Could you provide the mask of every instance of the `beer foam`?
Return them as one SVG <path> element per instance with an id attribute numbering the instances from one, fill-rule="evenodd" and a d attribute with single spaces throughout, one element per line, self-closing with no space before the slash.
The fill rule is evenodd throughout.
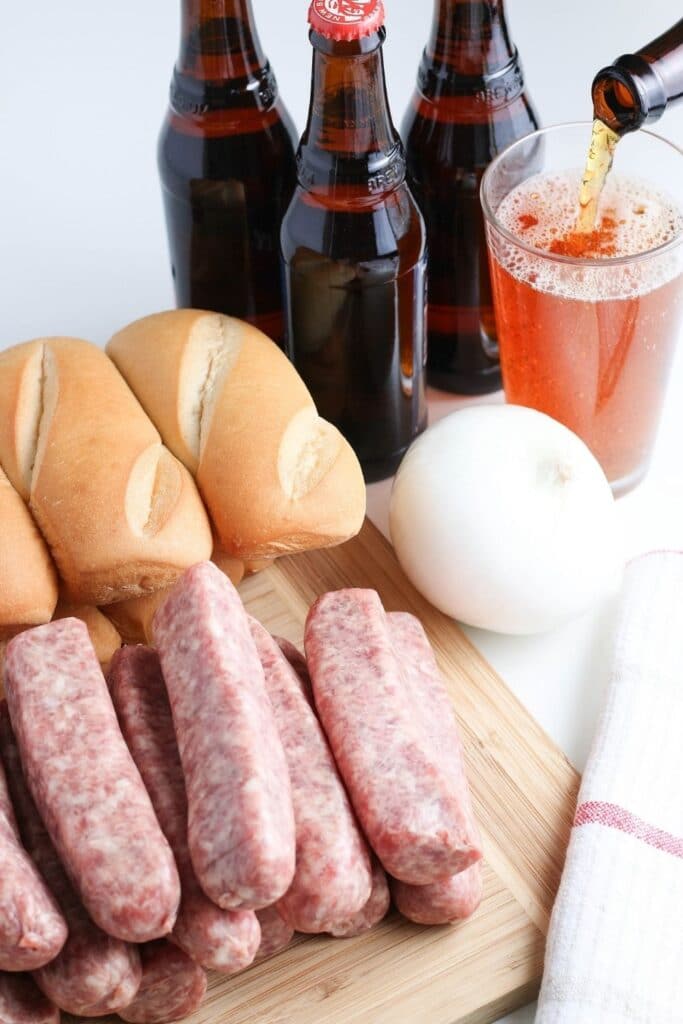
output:
<path id="1" fill-rule="evenodd" d="M 503 199 L 496 213 L 499 223 L 523 243 L 548 253 L 548 258 L 528 252 L 497 236 L 493 243 L 495 258 L 510 274 L 538 290 L 582 301 L 599 301 L 608 298 L 627 298 L 644 294 L 668 282 L 683 270 L 683 244 L 669 251 L 630 264 L 614 265 L 613 259 L 647 252 L 683 235 L 683 213 L 670 197 L 638 179 L 611 173 L 601 196 L 596 228 L 606 216 L 610 222 L 609 255 L 587 252 L 591 264 L 583 266 L 561 262 L 548 251 L 553 243 L 576 230 L 581 169 L 558 174 L 536 174 L 520 184 Z"/>

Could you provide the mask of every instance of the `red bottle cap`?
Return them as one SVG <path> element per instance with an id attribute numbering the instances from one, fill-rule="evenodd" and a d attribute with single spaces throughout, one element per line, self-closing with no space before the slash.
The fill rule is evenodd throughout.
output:
<path id="1" fill-rule="evenodd" d="M 309 12 L 308 20 L 313 30 L 327 38 L 337 41 L 353 41 L 376 32 L 383 26 L 385 17 L 383 0 L 312 0 Z"/>

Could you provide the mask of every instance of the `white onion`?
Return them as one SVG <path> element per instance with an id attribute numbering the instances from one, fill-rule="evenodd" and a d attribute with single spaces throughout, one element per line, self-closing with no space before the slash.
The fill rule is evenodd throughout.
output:
<path id="1" fill-rule="evenodd" d="M 417 588 L 436 607 L 467 624 L 503 633 L 527 634 L 545 631 L 580 613 L 618 587 L 623 558 L 613 496 L 602 469 L 585 444 L 565 426 L 538 411 L 518 406 L 481 405 L 459 410 L 433 426 L 410 448 L 400 467 L 393 487 L 390 510 L 390 534 L 401 566 Z"/>

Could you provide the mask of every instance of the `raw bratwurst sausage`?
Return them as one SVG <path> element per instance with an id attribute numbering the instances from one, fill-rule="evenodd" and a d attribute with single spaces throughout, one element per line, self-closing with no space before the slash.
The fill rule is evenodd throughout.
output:
<path id="1" fill-rule="evenodd" d="M 21 837 L 25 846 L 61 909 L 68 926 L 68 939 L 58 955 L 45 966 L 34 972 L 34 978 L 45 995 L 62 1010 L 84 1017 L 95 1017 L 115 1012 L 133 1000 L 141 979 L 141 970 L 137 947 L 107 935 L 93 923 L 65 873 L 54 847 L 39 816 L 23 777 L 18 748 L 12 730 L 5 701 L 0 704 L 0 758 L 4 765 Z"/>
<path id="2" fill-rule="evenodd" d="M 120 1017 L 131 1024 L 164 1024 L 181 1019 L 191 1014 L 200 1006 L 206 992 L 207 980 L 204 971 L 180 949 L 165 940 L 160 940 L 142 946 L 140 950 L 142 965 L 142 980 L 137 996 L 129 1006 L 118 1013 Z"/>
<path id="3" fill-rule="evenodd" d="M 8 973 L 0 972 L 0 1024 L 59 1024 L 60 1018 L 59 1010 L 47 1000 L 37 987 L 29 975 L 20 973 Z"/>
<path id="4" fill-rule="evenodd" d="M 205 893 L 224 909 L 257 909 L 277 901 L 291 884 L 295 863 L 295 838 L 293 809 L 287 765 L 265 686 L 264 675 L 239 595 L 228 579 L 209 561 L 189 568 L 153 617 L 153 633 L 168 691 L 187 791 L 189 848 L 195 872 Z"/>
<path id="5" fill-rule="evenodd" d="M 368 901 L 360 911 L 346 921 L 338 923 L 335 927 L 330 929 L 330 934 L 338 938 L 350 938 L 355 937 L 371 929 L 383 919 L 388 912 L 391 901 L 389 886 L 386 875 L 376 858 L 373 858 L 372 869 L 372 890 Z"/>
<path id="6" fill-rule="evenodd" d="M 79 619 L 67 618 L 25 632 L 11 640 L 6 652 L 5 677 L 7 700 L 28 787 L 63 864 L 92 919 L 109 935 L 135 943 L 169 933 L 174 923 L 180 897 L 180 884 L 172 853 L 160 829 L 144 785 L 122 737 L 111 700 L 85 625 Z"/>
<path id="7" fill-rule="evenodd" d="M 425 885 L 463 869 L 482 856 L 465 827 L 460 778 L 452 779 L 440 750 L 436 749 L 419 704 L 415 701 L 393 647 L 386 615 L 376 591 L 350 589 L 324 594 L 310 609 L 305 628 L 305 650 L 317 708 L 338 766 L 368 840 L 388 873 L 412 884 Z"/>
<path id="8" fill-rule="evenodd" d="M 481 901 L 483 891 L 482 866 L 480 861 L 469 868 L 449 878 L 424 886 L 411 886 L 397 880 L 391 881 L 391 892 L 397 908 L 403 916 L 418 924 L 427 925 L 441 925 L 453 923 L 468 917 L 476 910 Z"/>
<path id="9" fill-rule="evenodd" d="M 421 623 L 412 613 L 390 612 L 387 616 L 390 639 L 410 692 L 413 705 L 420 712 L 431 744 L 438 755 L 442 768 L 447 774 L 457 798 L 453 806 L 458 819 L 458 826 L 461 837 L 462 857 L 458 870 L 464 870 L 482 857 L 481 838 L 474 814 L 465 768 L 462 743 L 452 703 L 436 661 L 433 650 Z"/>
<path id="10" fill-rule="evenodd" d="M 261 930 L 261 942 L 255 960 L 258 961 L 279 952 L 288 946 L 294 935 L 294 930 L 280 915 L 274 905 L 260 910 L 256 911 Z"/>
<path id="11" fill-rule="evenodd" d="M 314 933 L 330 931 L 336 924 L 347 920 L 363 908 L 370 896 L 371 878 L 369 853 L 357 825 L 354 815 L 320 724 L 304 693 L 299 677 L 274 639 L 256 620 L 250 619 L 251 631 L 265 675 L 266 687 L 288 763 L 296 828 L 296 869 L 292 884 L 277 905 L 279 913 L 296 931 Z"/>
<path id="12" fill-rule="evenodd" d="M 17 824 L 11 802 L 5 773 L 0 762 L 0 971 L 16 971 L 36 969 L 56 957 L 67 938 L 67 926 L 35 865 L 20 842 Z"/>
<path id="13" fill-rule="evenodd" d="M 284 638 L 275 636 L 274 638 L 283 653 L 296 673 L 302 685 L 303 691 L 310 704 L 313 705 L 313 692 L 310 677 L 305 658 L 297 646 L 290 641 Z"/>
<path id="14" fill-rule="evenodd" d="M 118 650 L 112 660 L 108 677 L 112 698 L 123 734 L 143 779 L 163 831 L 174 853 L 181 881 L 181 903 L 171 939 L 203 967 L 231 974 L 246 967 L 253 961 L 260 943 L 260 929 L 254 911 L 223 911 L 205 895 L 198 882 L 190 858 L 187 839 L 187 802 L 182 771 L 168 698 L 157 653 L 149 647 L 129 646 Z"/>

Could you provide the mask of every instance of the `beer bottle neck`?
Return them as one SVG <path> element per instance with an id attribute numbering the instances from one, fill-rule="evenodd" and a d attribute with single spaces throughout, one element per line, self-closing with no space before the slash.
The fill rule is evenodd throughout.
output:
<path id="1" fill-rule="evenodd" d="M 505 17 L 503 0 L 436 0 L 431 33 L 425 52 L 426 57 L 435 65 L 446 65 L 456 74 L 462 76 L 485 77 L 496 74 L 516 59 L 516 49 L 511 42 Z"/>
<path id="2" fill-rule="evenodd" d="M 601 70 L 594 79 L 592 88 L 595 116 L 619 134 L 624 134 L 659 119 L 668 105 L 683 99 L 683 18 L 668 30 L 633 54 L 622 55 L 610 66 Z"/>
<path id="3" fill-rule="evenodd" d="M 277 95 L 277 87 L 269 65 L 263 52 L 254 21 L 251 0 L 181 0 L 181 42 L 171 88 L 171 106 L 180 113 L 200 114 L 228 107 L 249 106 L 265 109 L 272 105 Z"/>
<path id="4" fill-rule="evenodd" d="M 311 32 L 311 40 L 314 47 L 311 98 L 307 123 L 297 156 L 300 183 L 307 189 L 334 189 L 338 186 L 358 186 L 372 193 L 395 187 L 405 178 L 405 160 L 399 136 L 392 121 L 388 102 L 381 45 L 385 35 L 383 30 L 355 42 L 333 42 Z"/>
<path id="5" fill-rule="evenodd" d="M 516 48 L 511 41 L 505 17 L 503 0 L 436 0 L 430 38 L 424 51 L 418 74 L 418 90 L 429 101 L 468 96 L 470 101 L 483 111 L 507 105 L 523 93 L 524 81 Z"/>
<path id="6" fill-rule="evenodd" d="M 254 22 L 251 0 L 181 0 L 181 45 L 176 67 L 179 72 L 206 80 L 217 81 L 240 78 L 263 67 L 265 60 Z"/>

